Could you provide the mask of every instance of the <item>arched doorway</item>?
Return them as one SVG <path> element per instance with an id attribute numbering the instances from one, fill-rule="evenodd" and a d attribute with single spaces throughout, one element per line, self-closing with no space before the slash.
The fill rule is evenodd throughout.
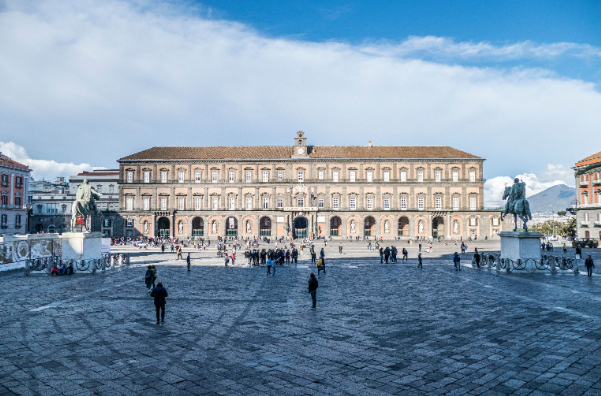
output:
<path id="1" fill-rule="evenodd" d="M 48 233 L 55 233 L 56 231 L 56 227 L 53 225 L 49 225 L 48 228 Z"/>
<path id="2" fill-rule="evenodd" d="M 590 239 L 590 233 L 587 229 L 587 231 L 585 231 L 585 237 L 586 239 Z"/>
<path id="3" fill-rule="evenodd" d="M 230 237 L 236 237 L 238 234 L 238 223 L 236 218 L 234 217 L 228 217 L 226 221 L 226 236 Z"/>
<path id="4" fill-rule="evenodd" d="M 169 219 L 165 217 L 160 217 L 157 223 L 157 230 L 158 236 L 163 237 L 169 237 L 170 235 L 170 221 Z"/>
<path id="5" fill-rule="evenodd" d="M 372 216 L 368 216 L 365 220 L 364 225 L 364 236 L 375 236 L 374 232 L 374 227 L 376 222 L 374 218 Z"/>
<path id="6" fill-rule="evenodd" d="M 403 216 L 399 218 L 398 223 L 398 236 L 409 236 L 409 221 L 408 217 L 404 216 Z"/>
<path id="7" fill-rule="evenodd" d="M 306 238 L 308 234 L 308 219 L 302 216 L 299 216 L 294 220 L 293 225 L 293 237 L 296 238 Z"/>
<path id="8" fill-rule="evenodd" d="M 43 231 L 44 226 L 41 224 L 37 224 L 35 228 L 36 232 L 39 233 Z"/>
<path id="9" fill-rule="evenodd" d="M 265 237 L 270 237 L 271 235 L 271 220 L 269 217 L 265 216 L 260 219 L 260 236 Z"/>
<path id="10" fill-rule="evenodd" d="M 204 222 L 202 218 L 200 217 L 194 217 L 192 221 L 192 236 L 204 236 Z"/>
<path id="11" fill-rule="evenodd" d="M 330 236 L 340 236 L 340 229 L 342 222 L 340 218 L 341 217 L 335 216 L 331 218 L 330 223 Z"/>
<path id="12" fill-rule="evenodd" d="M 432 238 L 436 239 L 439 237 L 443 237 L 444 235 L 444 218 L 440 216 L 438 216 L 432 219 Z"/>

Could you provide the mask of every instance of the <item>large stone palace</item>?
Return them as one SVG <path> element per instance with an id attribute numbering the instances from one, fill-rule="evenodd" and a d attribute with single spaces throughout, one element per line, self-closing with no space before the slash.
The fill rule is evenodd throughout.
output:
<path id="1" fill-rule="evenodd" d="M 119 206 L 126 225 L 125 234 L 132 236 L 170 236 L 181 237 L 198 236 L 213 238 L 218 236 L 323 237 L 343 238 L 368 236 L 387 239 L 416 237 L 452 239 L 492 236 L 503 230 L 499 211 L 484 210 L 483 193 L 483 158 L 450 147 L 440 146 L 372 146 L 371 142 L 366 146 L 308 146 L 304 132 L 298 132 L 291 146 L 209 147 L 155 147 L 119 159 L 120 177 Z"/>
<path id="2" fill-rule="evenodd" d="M 581 160 L 575 164 L 576 187 L 577 203 L 576 208 L 577 234 L 578 238 L 597 239 L 601 240 L 601 151 Z"/>

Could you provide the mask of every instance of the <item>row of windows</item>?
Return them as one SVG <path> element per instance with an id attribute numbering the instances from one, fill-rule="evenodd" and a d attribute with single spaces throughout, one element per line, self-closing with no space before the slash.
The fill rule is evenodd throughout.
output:
<path id="1" fill-rule="evenodd" d="M 1 181 L 1 185 L 4 186 L 9 186 L 10 184 L 10 175 L 8 174 L 2 174 Z M 17 188 L 19 188 L 23 186 L 23 180 L 24 180 L 23 176 L 16 176 L 15 179 L 15 184 Z"/>
<path id="2" fill-rule="evenodd" d="M 8 191 L 5 190 L 1 192 L 0 197 L 0 204 L 3 205 L 9 205 L 9 195 Z M 17 206 L 21 206 L 22 204 L 22 198 L 20 193 L 16 193 L 14 197 L 14 205 Z"/>
<path id="3" fill-rule="evenodd" d="M 601 179 L 601 172 L 597 171 L 599 172 L 593 172 L 590 174 L 594 181 L 600 181 Z M 583 183 L 589 181 L 589 174 L 581 174 L 580 177 L 580 182 Z"/>
<path id="4" fill-rule="evenodd" d="M 4 228 L 6 228 L 8 225 L 8 218 L 7 214 L 2 214 L 0 217 L 0 225 Z M 18 214 L 16 215 L 15 216 L 15 225 L 16 227 L 20 227 L 22 224 L 22 215 Z"/>
<path id="5" fill-rule="evenodd" d="M 588 222 L 590 221 L 590 217 L 589 213 L 584 213 L 583 220 L 584 222 Z M 596 214 L 596 220 L 597 222 L 601 222 L 601 212 L 600 212 Z"/>
<path id="6" fill-rule="evenodd" d="M 158 200 L 160 210 L 169 210 L 169 196 L 160 196 Z M 210 208 L 213 210 L 220 210 L 220 196 L 210 196 Z M 187 208 L 185 196 L 178 196 L 176 199 L 176 208 L 183 211 Z M 231 194 L 227 199 L 227 208 L 230 210 L 237 210 L 236 204 L 237 197 Z M 244 199 L 244 209 L 251 210 L 254 208 L 254 196 L 246 196 Z M 469 210 L 477 210 L 478 200 L 478 196 L 474 194 L 469 196 Z M 426 197 L 422 195 L 417 195 L 417 210 L 425 210 L 426 206 Z M 142 196 L 142 210 L 151 210 L 151 196 Z M 434 209 L 438 210 L 443 209 L 443 197 L 438 195 L 434 197 Z M 202 210 L 202 196 L 195 196 L 193 199 L 193 206 L 194 210 Z M 399 209 L 403 210 L 408 210 L 408 196 L 404 195 L 400 197 Z M 134 210 L 134 196 L 126 196 L 125 201 L 127 211 Z M 365 200 L 365 207 L 368 211 L 374 209 L 374 196 L 367 196 Z M 264 195 L 261 199 L 261 209 L 270 209 L 271 205 L 270 198 Z M 357 196 L 350 195 L 348 209 L 353 210 L 357 210 Z M 459 210 L 461 201 L 460 196 L 452 196 L 452 210 Z M 382 207 L 385 211 L 391 209 L 391 197 L 383 197 L 382 202 Z M 332 196 L 332 209 L 336 210 L 341 208 L 339 196 Z M 306 206 L 305 197 L 297 197 L 295 201 L 297 207 L 302 208 Z M 278 196 L 276 199 L 276 208 L 281 209 L 284 207 L 284 197 Z M 325 207 L 325 197 L 317 197 L 317 205 L 320 209 Z"/>
<path id="7" fill-rule="evenodd" d="M 110 186 L 109 184 L 108 194 L 114 194 L 115 192 L 115 186 L 111 184 Z M 98 184 L 95 189 L 99 193 L 103 193 L 103 186 L 102 184 Z M 77 188 L 79 188 L 80 184 L 79 185 L 78 183 Z"/>
<path id="8" fill-rule="evenodd" d="M 216 184 L 219 180 L 219 170 L 212 170 L 210 174 L 210 181 Z M 270 171 L 266 170 L 261 172 L 261 182 L 271 182 Z M 186 182 L 186 171 L 177 171 L 177 180 L 180 184 Z M 142 179 L 144 183 L 151 183 L 151 171 L 142 171 Z M 373 182 L 374 178 L 374 170 L 366 170 L 364 179 L 368 182 Z M 341 182 L 339 170 L 332 170 L 331 182 Z M 434 171 L 434 182 L 443 182 L 442 171 L 438 169 Z M 227 180 L 232 183 L 237 182 L 236 171 L 229 171 L 227 174 Z M 169 170 L 160 171 L 160 181 L 167 184 L 168 180 Z M 297 170 L 296 178 L 298 182 L 305 182 L 305 170 Z M 423 183 L 425 171 L 421 168 L 416 171 L 416 180 Z M 247 170 L 244 174 L 244 182 L 253 182 L 253 171 Z M 202 170 L 196 170 L 194 173 L 194 181 L 200 183 L 203 179 Z M 351 170 L 347 172 L 349 176 L 348 181 L 354 183 L 357 179 L 357 171 Z M 134 171 L 126 171 L 126 183 L 134 183 Z M 459 170 L 454 169 L 451 173 L 451 179 L 454 183 L 459 181 Z M 469 182 L 476 182 L 476 170 L 472 168 L 469 172 Z M 400 171 L 399 181 L 404 182 L 408 181 L 406 169 Z M 278 170 L 276 173 L 276 181 L 284 181 L 284 170 Z M 382 180 L 388 183 L 391 179 L 389 170 L 384 170 Z M 325 180 L 325 171 L 319 169 L 318 174 L 318 180 Z"/>
<path id="9" fill-rule="evenodd" d="M 590 203 L 601 203 L 601 191 L 597 191 L 595 192 L 596 198 L 596 202 L 593 202 L 592 199 L 589 203 L 589 197 L 588 192 L 583 192 L 582 195 L 582 201 L 581 199 L 582 204 L 587 205 Z"/>

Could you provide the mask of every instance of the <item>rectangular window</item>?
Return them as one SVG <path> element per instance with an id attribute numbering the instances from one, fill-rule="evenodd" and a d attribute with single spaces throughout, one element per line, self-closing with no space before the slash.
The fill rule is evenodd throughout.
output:
<path id="1" fill-rule="evenodd" d="M 407 178 L 407 171 L 405 170 L 401 170 L 400 175 L 400 181 L 402 182 L 406 182 Z"/>
<path id="2" fill-rule="evenodd" d="M 366 176 L 367 182 L 373 182 L 373 172 L 372 170 L 368 170 L 366 173 Z"/>
<path id="3" fill-rule="evenodd" d="M 114 185 L 109 185 L 109 194 L 113 194 L 114 192 Z"/>
<path id="4" fill-rule="evenodd" d="M 277 174 L 278 181 L 282 181 L 284 178 L 284 171 L 280 170 L 279 171 L 278 169 Z"/>
<path id="5" fill-rule="evenodd" d="M 229 175 L 228 173 L 229 178 L 229 182 L 231 183 L 235 182 L 235 171 L 229 171 Z"/>
<path id="6" fill-rule="evenodd" d="M 144 171 L 143 174 L 143 179 L 144 183 L 150 183 L 150 171 Z"/>
<path id="7" fill-rule="evenodd" d="M 212 183 L 217 183 L 218 181 L 218 171 L 212 171 L 211 174 L 211 179 Z"/>
<path id="8" fill-rule="evenodd" d="M 168 171 L 161 171 L 161 183 L 167 183 L 168 175 Z"/>
<path id="9" fill-rule="evenodd" d="M 417 170 L 417 181 L 419 182 L 423 182 L 424 180 L 424 171 L 422 169 L 418 169 L 420 170 Z"/>
<path id="10" fill-rule="evenodd" d="M 269 198 L 267 197 L 263 197 L 262 200 L 262 208 L 265 209 L 269 209 Z"/>
<path id="11" fill-rule="evenodd" d="M 229 210 L 235 210 L 235 196 L 230 196 L 229 199 Z"/>
<path id="12" fill-rule="evenodd" d="M 389 210 L 390 208 L 390 198 L 384 198 L 384 210 Z"/>
<path id="13" fill-rule="evenodd" d="M 185 208 L 185 197 L 181 196 L 180 195 L 177 199 L 178 205 L 178 210 L 184 210 Z"/>
<path id="14" fill-rule="evenodd" d="M 144 196 L 143 199 L 143 210 L 147 211 L 150 210 L 150 197 L 146 196 Z"/>
<path id="15" fill-rule="evenodd" d="M 265 169 L 262 173 L 262 181 L 264 182 L 268 182 L 269 180 L 269 171 L 265 171 Z"/>
<path id="16" fill-rule="evenodd" d="M 356 210 L 357 205 L 356 202 L 356 198 L 355 196 L 351 196 L 349 199 L 349 206 L 350 210 Z"/>
<path id="17" fill-rule="evenodd" d="M 587 222 L 589 221 L 589 213 L 585 213 L 584 216 L 584 221 Z"/>
<path id="18" fill-rule="evenodd" d="M 185 181 L 185 171 L 178 171 L 178 183 L 184 183 Z"/>
<path id="19" fill-rule="evenodd" d="M 168 198 L 165 196 L 161 196 L 160 199 L 160 209 L 163 210 L 167 210 L 168 204 Z"/>
<path id="20" fill-rule="evenodd" d="M 494 226 L 498 226 L 499 224 L 499 218 L 495 217 L 492 220 L 492 225 Z"/>
<path id="21" fill-rule="evenodd" d="M 22 206 L 21 197 L 19 196 L 15 196 L 14 200 L 14 204 L 16 207 L 20 207 Z"/>
<path id="22" fill-rule="evenodd" d="M 383 173 L 383 181 L 385 182 L 389 182 L 390 180 L 390 171 L 386 170 Z"/>
<path id="23" fill-rule="evenodd" d="M 21 226 L 21 215 L 19 214 L 17 214 L 15 218 L 15 225 L 17 226 Z"/>
<path id="24" fill-rule="evenodd" d="M 459 178 L 459 171 L 457 170 L 453 170 L 452 173 L 452 181 L 454 182 L 458 182 Z"/>
<path id="25" fill-rule="evenodd" d="M 403 196 L 400 199 L 400 206 L 401 210 L 407 210 L 407 197 Z"/>
<path id="26" fill-rule="evenodd" d="M 300 182 L 304 182 L 304 171 L 300 170 L 298 171 L 297 172 L 297 181 Z"/>
<path id="27" fill-rule="evenodd" d="M 424 210 L 425 208 L 425 198 L 420 196 L 417 201 L 418 201 L 418 210 Z"/>
<path id="28" fill-rule="evenodd" d="M 476 226 L 477 224 L 477 219 L 475 217 L 471 217 L 473 218 L 470 218 L 470 226 Z"/>
<path id="29" fill-rule="evenodd" d="M 197 210 L 201 210 L 202 208 L 202 197 L 200 196 L 195 196 L 194 199 L 194 209 Z"/>
<path id="30" fill-rule="evenodd" d="M 318 173 L 318 178 L 319 180 L 323 180 L 324 178 L 324 172 L 323 170 L 319 170 Z"/>
<path id="31" fill-rule="evenodd" d="M 442 209 L 442 197 L 438 196 L 436 196 L 435 199 L 435 209 L 439 210 Z"/>
<path id="32" fill-rule="evenodd" d="M 373 197 L 367 197 L 366 202 L 366 207 L 368 210 L 372 210 L 373 208 Z"/>
<path id="33" fill-rule="evenodd" d="M 320 208 L 324 208 L 325 204 L 325 200 L 324 197 L 319 197 L 318 200 L 318 207 Z"/>
<path id="34" fill-rule="evenodd" d="M 477 197 L 475 196 L 470 196 L 469 200 L 469 204 L 470 210 L 476 210 L 477 208 Z"/>
<path id="35" fill-rule="evenodd" d="M 339 197 L 333 197 L 332 200 L 332 208 L 335 209 L 339 209 Z"/>
<path id="36" fill-rule="evenodd" d="M 283 208 L 283 197 L 277 197 L 277 208 Z"/>
<path id="37" fill-rule="evenodd" d="M 252 180 L 252 171 L 246 171 L 245 174 L 245 181 L 247 182 L 251 182 Z"/>
<path id="38" fill-rule="evenodd" d="M 435 170 L 435 182 L 441 182 L 442 178 L 442 171 L 440 170 Z"/>
<path id="39" fill-rule="evenodd" d="M 354 170 L 349 172 L 349 176 L 350 182 L 355 182 L 356 178 L 356 170 L 355 172 Z"/>
<path id="40" fill-rule="evenodd" d="M 202 171 L 198 170 L 196 170 L 195 173 L 195 183 L 200 183 L 202 179 Z"/>
<path id="41" fill-rule="evenodd" d="M 128 211 L 132 211 L 133 209 L 133 197 L 126 197 L 126 210 Z"/>
<path id="42" fill-rule="evenodd" d="M 218 210 L 219 206 L 219 197 L 217 196 L 212 196 L 211 199 L 211 209 L 214 210 Z"/>
<path id="43" fill-rule="evenodd" d="M 129 227 L 133 227 L 133 219 L 127 219 L 126 222 L 126 226 Z"/>
<path id="44" fill-rule="evenodd" d="M 247 196 L 246 199 L 246 210 L 252 210 L 253 203 L 253 199 L 252 196 Z"/>
<path id="45" fill-rule="evenodd" d="M 304 197 L 297 197 L 297 207 L 302 207 L 300 208 L 304 207 Z"/>
<path id="46" fill-rule="evenodd" d="M 469 173 L 469 181 L 471 182 L 475 182 L 476 180 L 476 171 L 474 170 L 470 170 Z"/>
<path id="47" fill-rule="evenodd" d="M 460 206 L 460 197 L 454 196 L 452 199 L 452 209 L 455 210 L 459 210 Z"/>
<path id="48" fill-rule="evenodd" d="M 338 182 L 339 180 L 339 171 L 335 170 L 334 172 L 333 170 L 332 177 L 332 181 L 334 182 Z"/>
<path id="49" fill-rule="evenodd" d="M 133 171 L 127 171 L 126 174 L 126 179 L 127 183 L 133 183 L 133 179 L 134 173 Z"/>

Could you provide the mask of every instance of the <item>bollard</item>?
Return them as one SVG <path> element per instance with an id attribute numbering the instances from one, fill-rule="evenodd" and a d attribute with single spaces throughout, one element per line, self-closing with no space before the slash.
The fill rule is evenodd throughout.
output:
<path id="1" fill-rule="evenodd" d="M 551 265 L 551 273 L 555 274 L 556 272 L 557 274 L 556 261 L 552 258 L 550 259 Z"/>
<path id="2" fill-rule="evenodd" d="M 115 263 L 115 259 L 114 255 L 111 255 L 110 257 L 111 267 L 114 267 Z"/>

